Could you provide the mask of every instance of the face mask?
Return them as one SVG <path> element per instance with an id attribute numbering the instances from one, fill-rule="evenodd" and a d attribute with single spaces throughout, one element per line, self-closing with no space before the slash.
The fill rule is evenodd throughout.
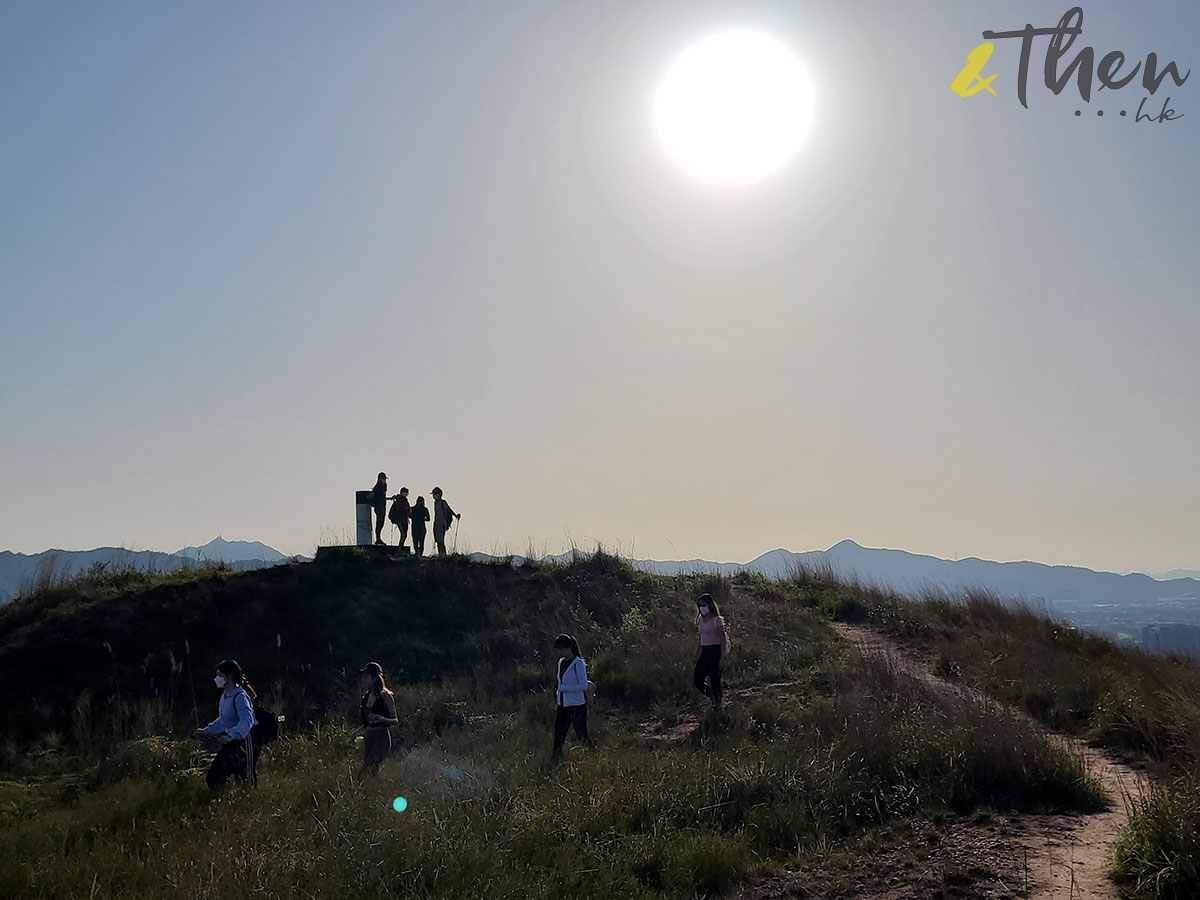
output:
<path id="1" fill-rule="evenodd" d="M 219 688 L 224 689 L 226 681 L 224 676 L 219 675 L 214 677 L 214 681 L 215 685 Z"/>
<path id="2" fill-rule="evenodd" d="M 705 606 L 698 607 L 702 615 L 708 615 L 710 612 L 710 607 Z"/>

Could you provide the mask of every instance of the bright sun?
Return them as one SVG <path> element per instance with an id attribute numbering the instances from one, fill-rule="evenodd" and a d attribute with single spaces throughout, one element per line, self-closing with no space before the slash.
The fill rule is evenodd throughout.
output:
<path id="1" fill-rule="evenodd" d="M 765 175 L 782 165 L 797 149 L 808 128 L 813 112 L 812 84 L 801 62 L 779 41 L 759 32 L 739 31 L 712 35 L 691 46 L 674 62 L 658 89 L 656 104 L 657 129 L 670 153 L 689 171 L 711 181 L 727 183 L 747 182 Z"/>

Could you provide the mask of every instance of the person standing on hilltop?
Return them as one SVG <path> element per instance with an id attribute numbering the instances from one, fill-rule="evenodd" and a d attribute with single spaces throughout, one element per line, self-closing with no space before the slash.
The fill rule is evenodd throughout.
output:
<path id="1" fill-rule="evenodd" d="M 694 686 L 711 699 L 714 710 L 719 709 L 722 695 L 721 676 L 721 666 L 727 651 L 727 641 L 723 617 L 715 600 L 709 593 L 703 593 L 697 599 L 697 613 L 695 621 L 700 637 L 700 654 L 694 670 Z"/>
<path id="2" fill-rule="evenodd" d="M 194 736 L 217 736 L 221 746 L 208 771 L 206 779 L 210 789 L 217 791 L 233 776 L 244 782 L 256 783 L 256 769 L 260 748 L 256 746 L 252 737 L 252 729 L 257 723 L 254 711 L 255 690 L 235 660 L 224 660 L 217 666 L 214 682 L 221 692 L 218 717 L 206 726 L 196 729 Z"/>
<path id="3" fill-rule="evenodd" d="M 419 557 L 423 556 L 426 536 L 426 529 L 430 516 L 429 511 L 425 504 L 424 496 L 418 496 L 415 504 L 410 510 L 414 554 Z"/>
<path id="4" fill-rule="evenodd" d="M 382 530 L 386 521 L 387 503 L 388 499 L 387 492 L 387 475 L 380 471 L 375 485 L 371 492 L 369 503 L 374 510 L 376 519 L 375 540 L 377 546 L 386 544 L 382 537 Z"/>
<path id="5" fill-rule="evenodd" d="M 380 767 L 391 751 L 392 743 L 390 730 L 398 721 L 394 694 L 388 689 L 384 680 L 382 667 L 377 662 L 368 662 L 361 670 L 362 676 L 360 680 L 363 692 L 360 699 L 360 711 L 361 727 L 355 732 L 364 734 L 363 757 L 363 774 L 377 774 Z"/>
<path id="6" fill-rule="evenodd" d="M 399 547 L 404 548 L 407 538 L 411 513 L 411 508 L 407 498 L 408 488 L 403 486 L 394 500 L 389 515 L 390 520 L 397 526 L 400 532 Z"/>
<path id="7" fill-rule="evenodd" d="M 440 487 L 435 487 L 432 492 L 434 499 L 434 512 L 433 533 L 439 556 L 446 556 L 445 536 L 455 519 L 461 519 L 461 515 L 455 512 L 443 498 L 443 493 Z"/>

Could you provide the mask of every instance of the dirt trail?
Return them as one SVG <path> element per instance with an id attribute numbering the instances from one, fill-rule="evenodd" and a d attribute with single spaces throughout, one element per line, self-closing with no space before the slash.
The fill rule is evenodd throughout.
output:
<path id="1" fill-rule="evenodd" d="M 1101 781 L 1113 804 L 1108 811 L 1085 816 L 1062 815 L 1021 817 L 1026 830 L 1013 836 L 1016 846 L 1027 858 L 1028 893 L 1023 888 L 1015 895 L 1043 900 L 1117 900 L 1117 889 L 1106 877 L 1118 835 L 1128 816 L 1126 797 L 1139 795 L 1145 787 L 1145 777 L 1115 759 L 1075 738 L 1049 732 L 1038 724 L 1038 729 L 1072 754 L 1083 759 L 1088 770 Z M 855 646 L 861 655 L 886 659 L 888 664 L 939 691 L 955 693 L 985 704 L 995 703 L 973 689 L 938 679 L 924 664 L 910 656 L 889 638 L 862 626 L 843 623 L 833 623 L 837 633 Z"/>

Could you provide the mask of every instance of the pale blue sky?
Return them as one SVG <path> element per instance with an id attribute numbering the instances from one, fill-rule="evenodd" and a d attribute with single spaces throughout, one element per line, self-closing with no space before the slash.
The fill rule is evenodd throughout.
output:
<path id="1" fill-rule="evenodd" d="M 1197 289 L 1199 76 L 1159 89 L 1185 117 L 1163 125 L 1134 124 L 1139 84 L 1080 103 L 1074 87 L 1055 98 L 1039 82 L 1045 39 L 1035 43 L 1028 111 L 1015 99 L 1016 42 L 1001 46 L 990 64 L 1001 96 L 957 97 L 947 87 L 984 30 L 1055 24 L 1063 11 L 1038 2 L 514 3 L 3 4 L 0 16 L 0 547 L 24 552 L 114 544 L 169 550 L 224 534 L 301 553 L 352 528 L 352 495 L 381 469 L 419 494 L 440 483 L 463 516 L 460 546 L 521 551 L 600 541 L 641 556 L 746 559 L 777 546 L 808 550 L 844 539 L 941 555 L 1036 560 L 1122 570 L 1200 567 L 1200 293 Z M 698 37 L 729 28 L 760 28 L 787 44 L 811 70 L 817 107 L 807 143 L 785 168 L 748 187 L 714 187 L 691 178 L 663 153 L 653 125 L 653 92 L 672 59 Z M 1086 3 L 1082 45 L 1195 67 L 1200 25 L 1197 3 Z"/>

